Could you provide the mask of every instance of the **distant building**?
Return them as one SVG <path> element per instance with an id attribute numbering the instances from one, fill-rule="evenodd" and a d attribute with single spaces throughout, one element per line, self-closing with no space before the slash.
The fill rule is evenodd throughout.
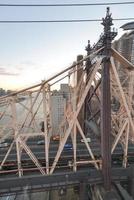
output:
<path id="1" fill-rule="evenodd" d="M 1 88 L 0 89 L 0 96 L 7 95 L 13 92 L 14 91 L 8 90 L 6 91 L 5 89 Z"/>
<path id="2" fill-rule="evenodd" d="M 113 43 L 113 47 L 124 57 L 133 64 L 134 64 L 134 31 L 129 32 L 131 31 L 128 32 L 124 34 L 117 40 Z M 126 76 L 125 70 L 123 70 L 123 67 L 121 63 L 116 61 L 115 59 L 115 63 L 117 67 L 117 71 L 118 70 L 120 71 L 119 75 L 122 82 L 123 81 L 125 76 Z"/>
<path id="3" fill-rule="evenodd" d="M 120 27 L 121 28 L 123 28 L 125 30 L 134 30 L 134 22 L 129 22 L 125 24 Z"/>
<path id="4" fill-rule="evenodd" d="M 6 91 L 2 88 L 0 88 L 0 96 L 6 95 Z"/>
<path id="5" fill-rule="evenodd" d="M 52 127 L 52 134 L 54 135 L 59 134 L 59 126 L 61 123 L 63 119 L 64 113 L 65 108 L 68 100 L 69 98 L 69 88 L 68 84 L 61 84 L 60 86 L 60 90 L 55 90 L 52 92 L 51 99 L 51 111 Z"/>
<path id="6" fill-rule="evenodd" d="M 59 91 L 63 96 L 66 100 L 69 100 L 70 95 L 70 91 L 69 86 L 68 84 L 61 84 L 60 87 L 60 91 Z"/>
<path id="7" fill-rule="evenodd" d="M 115 41 L 113 44 L 114 48 L 122 55 L 128 60 L 134 64 L 134 31 L 130 31 L 132 32 L 128 32 L 122 35 L 119 39 L 120 40 Z"/>

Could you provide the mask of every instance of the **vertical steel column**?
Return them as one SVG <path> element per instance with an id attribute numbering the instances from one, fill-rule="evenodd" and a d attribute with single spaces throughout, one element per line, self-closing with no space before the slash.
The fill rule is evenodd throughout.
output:
<path id="1" fill-rule="evenodd" d="M 77 139 L 76 141 L 77 137 L 77 128 L 76 123 L 75 121 L 73 128 L 72 135 L 71 133 L 73 145 L 73 156 L 74 160 L 73 165 L 73 170 L 76 171 L 77 171 L 77 166 L 76 162 L 77 152 L 76 153 L 77 147 Z M 73 112 L 76 112 L 77 108 L 77 94 L 76 89 L 78 84 L 76 80 L 75 87 L 75 89 L 73 95 L 74 95 L 72 101 L 73 99 L 72 104 L 73 108 Z"/>
<path id="2" fill-rule="evenodd" d="M 16 150 L 17 158 L 18 172 L 20 178 L 23 174 L 22 167 L 21 168 L 21 163 L 20 148 L 18 133 L 18 130 L 17 117 L 16 104 L 15 97 L 12 97 L 11 102 L 12 117 L 12 123 L 14 132 L 14 136 L 16 144 Z"/>
<path id="3" fill-rule="evenodd" d="M 107 13 L 105 18 L 103 18 L 103 20 L 102 24 L 104 27 L 104 55 L 102 71 L 102 83 L 101 87 L 102 87 L 101 114 L 101 143 L 102 163 L 102 169 L 104 181 L 104 186 L 105 190 L 109 191 L 111 188 L 111 144 L 110 140 L 111 134 L 111 104 L 110 85 L 110 59 L 111 39 L 111 31 L 112 19 L 110 14 L 109 13 L 109 8 L 107 8 Z"/>
<path id="4" fill-rule="evenodd" d="M 49 135 L 48 140 L 49 138 L 48 144 L 48 148 L 49 146 L 50 139 L 52 135 L 52 118 L 51 111 L 52 113 L 51 108 L 52 110 L 51 106 L 52 102 L 51 104 L 51 88 L 49 84 L 47 86 L 47 92 L 48 90 L 47 95 L 48 96 L 47 99 L 48 97 L 47 102 L 49 110 L 49 118 L 48 127 L 49 125 L 48 129 Z"/>
<path id="5" fill-rule="evenodd" d="M 44 85 L 43 88 L 43 107 L 44 119 L 43 124 L 44 122 L 44 130 L 45 144 L 45 152 L 46 166 L 46 172 L 48 175 L 49 171 L 49 154 L 48 151 L 49 153 L 48 147 L 49 149 L 48 145 L 49 147 L 48 142 L 48 129 L 47 114 L 47 98 L 46 89 L 46 85 Z"/>
<path id="6" fill-rule="evenodd" d="M 89 75 L 90 71 L 90 69 L 92 66 L 90 58 L 89 57 L 86 61 L 86 71 L 87 77 Z M 91 53 L 91 51 L 90 40 L 88 40 L 88 44 L 85 49 L 87 51 L 87 55 L 88 57 Z M 88 80 L 87 81 L 88 83 Z"/>
<path id="7" fill-rule="evenodd" d="M 31 115 L 31 119 L 32 123 L 31 124 L 34 131 L 35 124 L 33 119 L 34 119 L 33 109 L 32 104 L 33 103 L 32 100 L 32 93 L 29 93 L 30 107 Z"/>
<path id="8" fill-rule="evenodd" d="M 84 109 L 84 133 L 87 134 L 87 130 L 86 126 L 85 121 L 89 119 L 88 118 L 92 115 L 91 114 L 88 107 L 88 101 L 90 94 L 90 89 L 85 100 Z M 86 77 L 87 75 L 86 80 L 86 85 L 88 83 L 90 70 L 92 65 L 91 64 L 90 58 L 89 57 L 86 61 Z M 90 40 L 88 40 L 88 44 L 85 49 L 87 52 L 87 56 L 89 56 L 91 52 Z"/>
<path id="9" fill-rule="evenodd" d="M 81 67 L 81 70 L 80 68 L 82 64 L 80 64 L 76 66 L 75 69 L 76 70 L 78 71 L 76 72 L 74 72 L 76 76 L 74 80 L 74 89 L 72 101 L 73 111 L 75 113 L 77 109 L 78 93 L 77 87 L 78 87 L 80 79 L 81 79 L 82 71 L 83 71 Z M 77 156 L 77 131 L 78 131 L 77 128 L 76 123 L 75 121 L 73 128 L 73 130 L 71 134 L 73 145 L 73 160 L 74 158 L 73 165 L 73 170 L 76 171 L 77 171 L 77 162 L 76 164 L 77 158 L 76 160 Z M 77 57 L 77 61 L 79 61 L 84 58 L 83 57 L 82 55 L 78 55 Z M 82 112 L 79 116 L 80 120 L 81 121 Z"/>
<path id="10" fill-rule="evenodd" d="M 82 65 L 83 67 L 83 61 L 82 63 L 77 65 L 76 67 L 77 71 L 77 75 L 76 78 L 77 76 L 76 83 L 76 88 L 79 84 L 83 73 Z M 84 107 L 82 107 L 80 112 L 78 116 L 78 119 L 82 128 L 83 128 L 84 124 L 83 120 L 84 116 Z M 78 55 L 77 58 L 77 62 L 83 59 L 83 55 Z M 78 102 L 79 91 L 77 91 L 76 98 L 76 104 L 77 106 Z"/>

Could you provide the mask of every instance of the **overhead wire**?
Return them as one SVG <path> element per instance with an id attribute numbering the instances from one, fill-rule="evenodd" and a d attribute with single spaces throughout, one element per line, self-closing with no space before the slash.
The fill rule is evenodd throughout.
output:
<path id="1" fill-rule="evenodd" d="M 54 4 L 16 4 L 4 3 L 0 3 L 0 7 L 74 7 L 78 6 L 76 7 L 81 6 L 99 6 L 114 5 L 121 5 L 134 4 L 134 1 L 128 1 L 130 2 L 124 1 L 125 2 L 121 1 L 119 2 L 109 2 L 93 3 L 70 3 Z"/>
<path id="2" fill-rule="evenodd" d="M 59 7 L 82 6 L 97 6 L 119 5 L 125 5 L 134 4 L 134 1 L 128 1 L 130 2 L 125 1 L 121 1 L 119 2 L 110 2 L 92 3 L 71 3 L 53 4 L 16 4 L 4 3 L 0 3 L 0 7 Z M 0 20 L 1 25 L 3 23 L 69 23 L 86 22 L 99 22 L 103 20 L 101 19 L 62 19 L 64 20 L 60 19 L 62 20 Z M 126 18 L 120 18 L 112 19 L 115 21 L 121 21 L 134 20 L 134 18 L 132 17 Z"/>
<path id="3" fill-rule="evenodd" d="M 68 19 L 66 20 L 0 20 L 0 23 L 17 23 L 15 24 L 20 23 L 70 23 L 85 22 L 100 22 L 103 20 L 101 19 Z M 129 17 L 131 18 L 113 18 L 113 21 L 123 21 L 134 20 L 134 17 Z"/>

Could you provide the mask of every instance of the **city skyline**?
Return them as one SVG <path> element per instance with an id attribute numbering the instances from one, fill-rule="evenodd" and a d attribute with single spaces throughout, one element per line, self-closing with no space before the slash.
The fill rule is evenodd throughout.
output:
<path id="1" fill-rule="evenodd" d="M 36 24 L 0 24 L 0 31 L 1 35 L 0 40 L 0 87 L 7 89 L 21 89 L 41 82 L 41 80 L 46 79 L 68 66 L 75 60 L 78 54 L 86 54 L 85 50 L 84 50 L 88 40 L 91 40 L 91 44 L 97 41 L 102 31 L 103 33 L 103 27 L 100 22 L 89 22 L 87 23 L 58 23 Z M 43 19 L 48 20 L 57 19 L 100 19 L 105 16 L 106 10 L 106 6 L 89 6 L 87 7 L 61 7 L 50 7 L 28 8 L 20 7 L 22 8 L 11 7 L 0 7 L 0 20 L 39 20 Z M 109 7 L 113 18 L 117 18 L 132 17 L 133 9 L 132 5 L 118 5 Z M 124 32 L 118 28 L 126 22 L 127 21 L 114 21 L 114 27 L 118 29 L 118 37 Z M 61 3 L 61 1 L 45 1 L 46 4 L 57 3 Z M 76 3 L 75 1 L 62 1 L 62 3 Z M 10 3 L 10 1 L 3 1 L 1 0 L 0 3 Z M 32 3 L 38 3 L 35 0 L 29 2 Z M 17 3 L 19 1 L 15 0 L 11 3 Z M 81 3 L 84 1 L 78 0 L 77 3 Z M 20 3 L 27 3 L 27 1 L 21 1 Z M 102 2 L 100 1 L 95 1 L 92 3 L 98 2 Z M 37 1 L 40 3 L 45 2 L 41 1 Z M 6 14 L 8 11 L 8 17 Z"/>

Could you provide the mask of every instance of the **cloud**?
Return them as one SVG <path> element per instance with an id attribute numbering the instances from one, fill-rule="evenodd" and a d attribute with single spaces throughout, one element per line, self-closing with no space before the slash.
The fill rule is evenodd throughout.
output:
<path id="1" fill-rule="evenodd" d="M 0 75 L 5 76 L 18 76 L 19 74 L 20 73 L 15 73 L 8 71 L 3 67 L 0 67 Z"/>
<path id="2" fill-rule="evenodd" d="M 5 64 L 7 65 L 0 64 L 0 83 L 1 87 L 8 89 L 19 89 L 27 87 L 37 83 L 40 83 L 44 78 L 44 73 L 47 77 L 47 71 L 51 72 L 50 71 L 52 70 L 45 70 L 48 68 L 40 64 L 35 63 L 28 61 L 24 61 L 26 62 L 22 62 L 13 64 Z"/>
<path id="3" fill-rule="evenodd" d="M 20 64 L 17 64 L 13 66 L 10 66 L 16 71 L 14 72 L 18 72 L 19 74 L 22 73 L 20 74 L 25 73 L 29 70 L 31 70 L 32 73 L 32 70 L 37 70 L 38 67 L 40 67 L 40 65 L 31 61 L 22 61 L 24 62 L 20 62 Z"/>
<path id="4" fill-rule="evenodd" d="M 22 65 L 29 65 L 33 66 L 37 65 L 37 64 L 29 60 L 25 60 L 27 61 L 23 61 L 19 64 Z"/>
<path id="5" fill-rule="evenodd" d="M 37 67 L 38 65 L 37 64 L 32 62 L 33 61 L 24 61 L 19 64 L 12 65 L 10 64 L 4 65 L 0 64 L 0 76 L 23 76 L 28 73 L 29 75 L 29 72 L 33 72 L 33 70 L 36 70 L 36 72 L 38 68 Z"/>

